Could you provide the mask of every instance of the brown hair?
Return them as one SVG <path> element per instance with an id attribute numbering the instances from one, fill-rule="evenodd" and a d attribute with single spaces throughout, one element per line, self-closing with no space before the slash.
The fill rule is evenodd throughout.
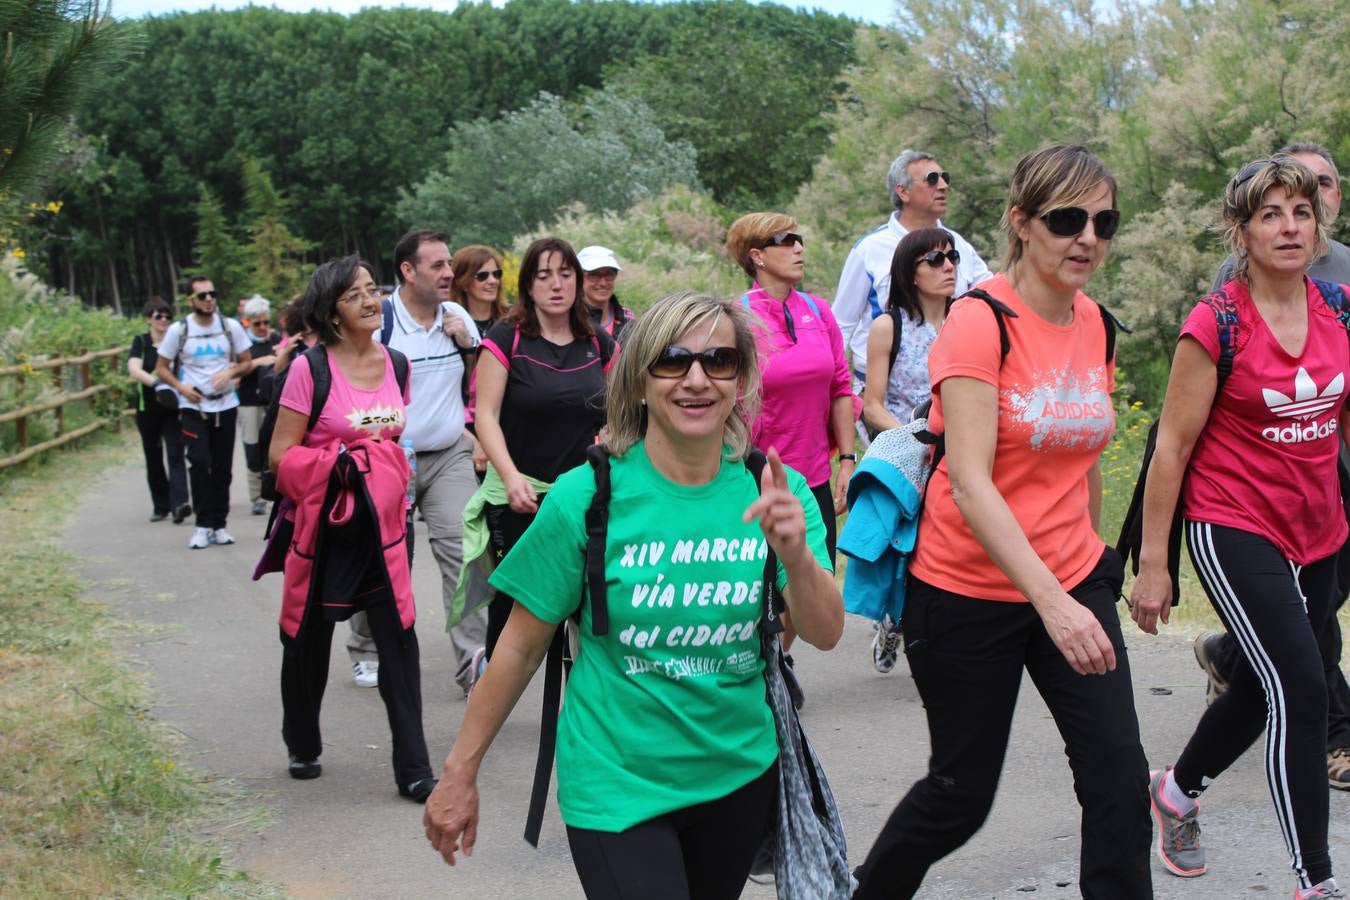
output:
<path id="1" fill-rule="evenodd" d="M 1252 217 L 1262 207 L 1266 193 L 1273 188 L 1282 187 L 1294 195 L 1303 197 L 1311 203 L 1316 225 L 1315 245 L 1312 258 L 1316 259 L 1327 253 L 1329 248 L 1326 209 L 1321 197 L 1317 175 L 1304 164 L 1287 155 L 1277 155 L 1272 158 L 1248 163 L 1230 181 L 1226 187 L 1221 209 L 1221 236 L 1235 259 L 1233 277 L 1248 283 L 1248 269 L 1249 257 L 1245 243 L 1246 226 Z"/>
<path id="2" fill-rule="evenodd" d="M 799 224 L 790 216 L 780 213 L 758 212 L 744 215 L 735 221 L 728 231 L 725 247 L 729 255 L 736 261 L 752 280 L 756 280 L 756 268 L 750 254 L 751 249 L 762 249 L 767 240 L 776 233 L 795 231 L 799 230 Z"/>
<path id="3" fill-rule="evenodd" d="M 516 325 L 520 334 L 525 337 L 536 338 L 540 335 L 540 326 L 537 312 L 530 289 L 545 255 L 551 253 L 559 253 L 563 258 L 563 265 L 572 269 L 575 275 L 575 289 L 573 301 L 569 314 L 569 322 L 574 339 L 592 337 L 595 333 L 584 303 L 581 269 L 577 256 L 569 243 L 558 237 L 546 237 L 534 241 L 527 249 L 522 259 L 518 282 L 518 301 L 510 310 L 510 318 Z"/>
<path id="4" fill-rule="evenodd" d="M 1100 184 L 1107 183 L 1114 207 L 1117 194 L 1117 183 L 1100 159 L 1081 145 L 1052 145 L 1026 155 L 1015 166 L 1001 225 L 1009 242 L 1003 262 L 1004 272 L 1021 259 L 1024 247 L 1012 219 L 1012 210 L 1016 208 L 1029 218 L 1044 215 L 1055 210 L 1076 205 Z"/>
<path id="5" fill-rule="evenodd" d="M 471 244 L 461 248 L 454 253 L 452 260 L 453 280 L 450 291 L 451 299 L 468 309 L 468 290 L 476 274 L 486 261 L 491 260 L 501 269 L 501 257 L 493 248 L 479 244 Z M 497 298 L 492 305 L 492 317 L 494 321 L 504 318 L 508 313 L 509 307 L 505 299 L 505 284 L 499 287 Z"/>

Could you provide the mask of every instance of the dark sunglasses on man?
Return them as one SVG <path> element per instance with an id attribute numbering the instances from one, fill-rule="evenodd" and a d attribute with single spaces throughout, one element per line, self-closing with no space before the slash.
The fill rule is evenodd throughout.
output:
<path id="1" fill-rule="evenodd" d="M 1052 234 L 1062 237 L 1075 237 L 1083 232 L 1090 218 L 1093 223 L 1096 237 L 1101 240 L 1111 240 L 1119 229 L 1121 215 L 1118 210 L 1110 209 L 1102 210 L 1093 215 L 1081 207 L 1064 207 L 1044 214 L 1040 217 L 1045 223 L 1047 228 Z"/>
<path id="2" fill-rule="evenodd" d="M 648 367 L 648 373 L 653 377 L 665 379 L 681 378 L 687 375 L 695 360 L 699 363 L 707 378 L 718 380 L 732 380 L 738 376 L 741 364 L 740 352 L 735 347 L 710 347 L 696 352 L 679 346 L 667 346 Z"/>
<path id="3" fill-rule="evenodd" d="M 938 171 L 934 170 L 927 173 L 923 179 L 929 187 L 937 187 L 939 180 L 949 185 L 951 182 L 951 177 L 949 173 L 945 171 Z"/>
<path id="4" fill-rule="evenodd" d="M 219 295 L 217 291 L 212 290 L 210 291 L 202 291 L 196 292 L 194 296 L 199 300 L 212 299 L 216 299 Z"/>
<path id="5" fill-rule="evenodd" d="M 500 280 L 503 273 L 502 269 L 498 268 L 490 271 L 479 271 L 474 274 L 474 280 L 480 283 L 484 283 L 490 278 Z"/>

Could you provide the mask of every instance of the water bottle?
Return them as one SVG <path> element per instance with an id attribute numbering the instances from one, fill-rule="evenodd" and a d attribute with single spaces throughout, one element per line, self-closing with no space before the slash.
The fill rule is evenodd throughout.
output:
<path id="1" fill-rule="evenodd" d="M 410 472 L 407 490 L 407 497 L 410 506 L 416 503 L 416 491 L 417 467 L 416 452 L 410 439 L 405 438 L 400 443 L 408 462 Z"/>

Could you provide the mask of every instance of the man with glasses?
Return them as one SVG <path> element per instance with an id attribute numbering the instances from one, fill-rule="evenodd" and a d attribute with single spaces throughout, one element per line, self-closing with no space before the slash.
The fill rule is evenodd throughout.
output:
<path id="1" fill-rule="evenodd" d="M 906 148 L 892 163 L 887 174 L 888 193 L 895 210 L 885 224 L 861 238 L 854 246 L 846 259 L 832 306 L 832 310 L 851 354 L 855 393 L 861 393 L 866 378 L 867 344 L 871 323 L 887 306 L 892 256 L 901 239 L 912 230 L 929 227 L 944 227 L 939 218 L 947 212 L 951 177 L 929 153 Z M 955 296 L 964 293 L 968 288 L 993 275 L 968 241 L 947 227 L 960 258 L 956 274 Z"/>
<path id="2" fill-rule="evenodd" d="M 635 317 L 632 311 L 622 305 L 615 294 L 615 280 L 621 268 L 613 251 L 603 246 L 593 245 L 582 248 L 576 255 L 583 271 L 583 295 L 594 327 L 617 339 L 624 326 Z"/>
<path id="3" fill-rule="evenodd" d="M 465 431 L 465 412 L 461 387 L 478 350 L 478 331 L 467 310 L 448 299 L 454 275 L 445 235 L 427 230 L 413 230 L 404 235 L 393 248 L 398 285 L 384 306 L 386 318 L 377 337 L 408 357 L 411 370 L 410 397 L 403 439 L 411 442 L 416 455 L 416 503 L 426 524 L 430 546 L 441 571 L 443 604 L 449 616 L 462 563 L 462 512 L 478 485 L 472 462 L 473 437 Z M 477 609 L 448 631 L 456 666 L 455 679 L 466 695 L 473 676 L 472 659 L 485 643 L 486 613 Z M 363 685 L 379 664 L 362 614 L 352 618 L 352 634 L 348 644 L 356 683 Z"/>
<path id="4" fill-rule="evenodd" d="M 1340 668 L 1343 642 L 1338 617 L 1333 612 L 1330 626 L 1323 635 L 1322 654 L 1328 689 L 1328 776 L 1330 788 L 1350 791 L 1350 686 Z M 1225 691 L 1241 660 L 1236 643 L 1230 634 L 1205 631 L 1196 637 L 1194 649 L 1197 660 L 1208 676 L 1207 697 L 1209 703 Z M 1333 225 L 1338 215 L 1342 197 L 1338 171 L 1332 156 L 1324 146 L 1310 142 L 1295 142 L 1282 147 L 1275 155 L 1290 156 L 1310 169 L 1317 175 L 1328 226 Z M 1309 277 L 1338 284 L 1350 284 L 1350 247 L 1335 240 L 1328 240 L 1328 252 L 1309 265 Z M 1350 542 L 1340 551 L 1338 567 L 1339 583 L 1338 611 L 1350 593 L 1350 546 Z M 1219 268 L 1211 290 L 1217 293 L 1232 277 L 1236 260 L 1230 255 Z M 1341 448 L 1342 468 L 1350 467 L 1350 456 Z"/>
<path id="5" fill-rule="evenodd" d="M 251 370 L 251 343 L 240 322 L 222 315 L 218 309 L 219 296 L 210 278 L 194 275 L 187 283 L 192 314 L 171 326 L 160 346 L 156 371 L 160 379 L 176 390 L 180 396 L 179 419 L 189 465 L 189 484 L 197 523 L 189 543 L 190 549 L 202 549 L 211 544 L 234 544 L 234 539 L 226 528 L 239 399 L 235 389 L 236 381 Z"/>
<path id="6" fill-rule="evenodd" d="M 262 496 L 262 476 L 266 463 L 266 449 L 259 446 L 260 429 L 268 405 L 271 399 L 272 381 L 272 368 L 276 360 L 275 349 L 280 340 L 280 334 L 271 328 L 271 311 L 269 301 L 257 294 L 242 302 L 242 312 L 247 333 L 251 341 L 250 354 L 252 358 L 249 371 L 240 382 L 238 390 L 240 404 L 238 421 L 248 475 L 249 495 L 252 515 L 264 515 L 269 506 Z"/>

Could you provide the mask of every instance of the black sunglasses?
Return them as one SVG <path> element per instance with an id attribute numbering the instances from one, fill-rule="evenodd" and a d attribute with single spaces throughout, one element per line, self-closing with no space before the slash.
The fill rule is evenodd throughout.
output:
<path id="1" fill-rule="evenodd" d="M 929 187 L 936 187 L 940 179 L 945 183 L 950 185 L 951 181 L 950 173 L 945 171 L 929 171 L 923 179 Z"/>
<path id="2" fill-rule="evenodd" d="M 1041 216 L 1051 234 L 1063 237 L 1073 237 L 1082 233 L 1091 217 L 1097 239 L 1111 240 L 1118 230 L 1121 216 L 1119 211 L 1112 209 L 1102 210 L 1091 216 L 1085 209 L 1078 207 L 1067 207 L 1054 210 Z"/>
<path id="3" fill-rule="evenodd" d="M 155 320 L 170 320 L 172 317 L 170 313 L 164 312 L 155 312 L 148 317 Z"/>
<path id="4" fill-rule="evenodd" d="M 498 268 L 490 271 L 479 271 L 474 274 L 474 278 L 477 282 L 482 283 L 486 282 L 490 278 L 500 280 L 503 273 L 502 269 Z"/>
<path id="5" fill-rule="evenodd" d="M 738 376 L 741 365 L 741 355 L 735 347 L 712 347 L 696 352 L 677 346 L 667 346 L 648 367 L 648 373 L 655 378 L 671 379 L 684 377 L 689 371 L 694 361 L 697 360 L 708 378 L 719 380 L 732 380 Z"/>
<path id="6" fill-rule="evenodd" d="M 1277 162 L 1273 157 L 1254 161 L 1245 166 L 1238 174 L 1234 180 L 1232 187 L 1235 189 L 1253 178 L 1270 165 Z"/>
<path id="7" fill-rule="evenodd" d="M 760 249 L 764 249 L 771 246 L 786 246 L 790 247 L 800 243 L 804 248 L 804 240 L 800 234 L 793 232 L 779 232 L 770 236 L 761 244 Z"/>
<path id="8" fill-rule="evenodd" d="M 204 300 L 209 298 L 213 299 L 218 298 L 219 295 L 217 291 L 211 290 L 213 291 L 201 291 L 194 293 L 197 300 Z"/>
<path id="9" fill-rule="evenodd" d="M 953 248 L 945 252 L 938 250 L 931 250 L 919 257 L 919 261 L 925 263 L 934 268 L 940 268 L 945 261 L 950 261 L 953 266 L 959 266 L 960 258 L 960 253 Z"/>

